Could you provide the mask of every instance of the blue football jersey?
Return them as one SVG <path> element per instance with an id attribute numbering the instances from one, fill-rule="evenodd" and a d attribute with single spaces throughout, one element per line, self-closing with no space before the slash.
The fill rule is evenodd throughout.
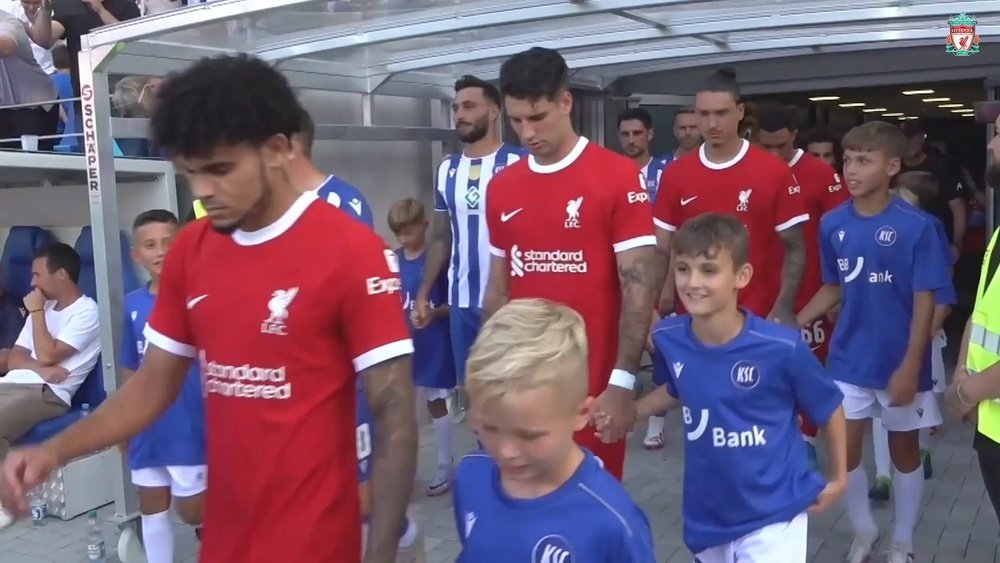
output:
<path id="1" fill-rule="evenodd" d="M 318 198 L 331 204 L 343 210 L 350 216 L 374 229 L 374 220 L 371 208 L 367 200 L 359 189 L 332 174 L 316 191 Z"/>
<path id="2" fill-rule="evenodd" d="M 457 563 L 569 563 L 655 563 L 650 526 L 644 513 L 631 499 L 621 484 L 606 471 L 589 451 L 573 476 L 558 489 L 540 498 L 530 499 L 512 498 L 503 491 L 498 465 L 484 452 L 478 451 L 465 456 L 458 467 L 453 486 L 453 504 L 458 534 L 462 547 Z"/>
<path id="3" fill-rule="evenodd" d="M 426 252 L 413 259 L 407 259 L 402 249 L 396 249 L 399 262 L 403 297 L 403 308 L 414 345 L 412 364 L 413 381 L 416 386 L 438 389 L 453 389 L 456 385 L 456 375 L 452 352 L 449 320 L 445 318 L 435 320 L 427 326 L 419 330 L 414 327 L 410 315 L 413 310 L 415 299 L 423 278 L 426 259 Z M 442 272 L 432 290 L 429 297 L 431 308 L 447 304 L 448 286 L 447 272 Z"/>
<path id="4" fill-rule="evenodd" d="M 722 346 L 707 346 L 694 336 L 689 315 L 666 318 L 658 324 L 652 334 L 655 384 L 665 386 L 668 393 L 682 402 L 685 438 L 683 512 L 685 544 L 695 553 L 730 542 L 770 524 L 789 521 L 807 509 L 826 485 L 824 478 L 810 468 L 797 417 L 799 409 L 822 427 L 843 401 L 841 393 L 796 330 L 774 324 L 748 313 L 741 334 Z"/>
<path id="5" fill-rule="evenodd" d="M 832 377 L 836 380 L 866 388 L 885 389 L 893 372 L 898 368 L 907 350 L 913 310 L 914 293 L 927 291 L 935 293 L 950 285 L 949 264 L 946 260 L 934 223 L 928 215 L 898 198 L 893 198 L 885 211 L 871 217 L 859 216 L 850 200 L 824 215 L 820 223 L 820 245 L 823 281 L 828 284 L 839 284 L 842 289 L 842 306 L 831 341 L 828 366 Z M 923 392 L 931 389 L 930 346 L 927 346 L 918 389 Z"/>
<path id="6" fill-rule="evenodd" d="M 180 395 L 173 405 L 149 427 L 130 441 L 128 452 L 130 469 L 137 469 L 174 466 L 206 465 L 205 411 L 200 369 L 195 360 L 189 371 Z M 155 297 L 146 286 L 131 292 L 125 298 L 122 352 L 119 361 L 122 367 L 133 371 L 138 370 L 144 356 L 147 344 L 143 333 L 155 302 Z"/>
<path id="7" fill-rule="evenodd" d="M 663 159 L 653 158 L 642 168 L 642 172 L 645 183 L 647 193 L 651 202 L 655 201 L 663 171 L 669 162 Z"/>

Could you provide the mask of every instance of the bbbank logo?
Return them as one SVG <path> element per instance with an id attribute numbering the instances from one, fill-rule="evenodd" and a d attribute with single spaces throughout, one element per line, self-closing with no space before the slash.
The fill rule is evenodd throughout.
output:
<path id="1" fill-rule="evenodd" d="M 686 432 L 686 437 L 688 441 L 695 441 L 701 437 L 707 428 L 709 421 L 709 409 L 701 409 L 698 422 L 695 428 Z M 682 414 L 685 425 L 689 427 L 693 425 L 694 423 L 690 409 L 686 406 L 682 408 Z"/>
<path id="2" fill-rule="evenodd" d="M 712 446 L 718 448 L 740 448 L 762 446 L 767 444 L 764 429 L 755 424 L 749 430 L 739 431 L 729 431 L 719 426 L 711 427 Z M 696 441 L 703 435 L 708 428 L 710 415 L 708 409 L 701 409 L 699 419 L 695 429 L 687 432 L 686 437 L 688 441 Z M 690 410 L 686 407 L 682 407 L 682 413 L 685 424 L 689 427 L 694 423 Z"/>
<path id="3" fill-rule="evenodd" d="M 896 242 L 897 236 L 896 231 L 890 226 L 885 225 L 879 228 L 876 232 L 875 237 L 878 244 L 884 247 L 892 246 Z"/>
<path id="4" fill-rule="evenodd" d="M 837 261 L 839 270 L 845 274 L 844 283 L 850 283 L 860 275 L 864 267 L 864 257 L 858 257 L 855 261 L 853 268 L 851 266 L 850 260 L 846 258 L 839 258 Z"/>
<path id="5" fill-rule="evenodd" d="M 518 245 L 514 245 L 511 250 L 511 275 L 515 277 L 523 277 L 528 273 L 579 274 L 587 274 L 587 263 L 585 259 L 583 250 L 573 251 L 556 250 L 552 251 L 521 250 Z"/>
<path id="6" fill-rule="evenodd" d="M 739 388 L 749 390 L 757 386 L 760 380 L 760 373 L 757 367 L 753 364 L 747 361 L 740 361 L 733 365 L 731 372 L 731 379 L 734 385 Z"/>
<path id="7" fill-rule="evenodd" d="M 566 538 L 560 535 L 548 535 L 539 540 L 535 545 L 532 551 L 531 563 L 572 563 L 575 561 L 570 544 Z"/>

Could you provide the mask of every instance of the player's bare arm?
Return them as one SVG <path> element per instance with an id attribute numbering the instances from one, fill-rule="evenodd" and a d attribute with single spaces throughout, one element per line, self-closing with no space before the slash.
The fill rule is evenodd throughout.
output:
<path id="1" fill-rule="evenodd" d="M 806 249 L 801 226 L 792 226 L 780 232 L 784 248 L 784 257 L 782 265 L 781 287 L 775 305 L 768 319 L 785 324 L 795 323 L 794 303 L 805 271 L 806 259 Z"/>
<path id="2" fill-rule="evenodd" d="M 823 316 L 840 304 L 842 297 L 842 289 L 840 285 L 834 284 L 824 284 L 813 297 L 799 313 L 796 318 L 797 324 L 804 326 Z"/>
<path id="3" fill-rule="evenodd" d="M 482 322 L 484 322 L 494 314 L 501 307 L 509 301 L 509 277 L 507 258 L 494 255 L 491 255 L 490 270 L 484 295 L 482 315 Z"/>
<path id="4" fill-rule="evenodd" d="M 46 481 L 53 470 L 83 455 L 100 450 L 130 439 L 150 425 L 172 405 L 179 395 L 192 359 L 172 354 L 150 344 L 141 367 L 118 391 L 110 395 L 91 416 L 86 417 L 38 447 L 12 451 L 4 461 L 3 476 L 6 486 L 0 493 L 0 504 L 22 511 L 27 508 L 25 496 L 26 492 Z"/>
<path id="5" fill-rule="evenodd" d="M 827 484 L 814 505 L 809 508 L 810 512 L 822 512 L 834 504 L 845 491 L 847 483 L 847 433 L 846 420 L 843 406 L 839 406 L 831 416 L 823 428 L 823 432 L 826 438 L 827 456 L 828 461 L 827 466 Z"/>
<path id="6" fill-rule="evenodd" d="M 975 404 L 965 397 L 963 383 L 969 376 L 967 369 L 968 348 L 972 325 L 971 317 L 966 323 L 960 343 L 960 347 L 956 362 L 956 366 L 951 381 L 944 394 L 944 401 L 947 412 L 954 421 L 965 421 L 967 416 L 974 410 Z M 963 393 L 961 399 L 958 393 Z"/>
<path id="7" fill-rule="evenodd" d="M 918 386 L 920 373 L 928 344 L 930 340 L 930 330 L 934 312 L 935 302 L 933 292 L 929 291 L 914 292 L 913 303 L 913 311 L 907 349 L 901 364 L 891 376 L 887 390 L 891 398 L 891 406 L 900 406 L 907 405 L 913 402 Z"/>
<path id="8" fill-rule="evenodd" d="M 652 416 L 661 416 L 665 413 L 681 406 L 681 401 L 677 398 L 670 395 L 667 391 L 665 385 L 661 385 L 635 402 L 637 419 L 643 419 Z"/>
<path id="9" fill-rule="evenodd" d="M 375 435 L 372 474 L 373 500 L 365 563 L 394 563 L 402 527 L 411 494 L 416 468 L 417 444 L 417 426 L 411 364 L 411 356 L 405 355 L 377 364 L 361 372 L 365 393 L 373 414 Z"/>
<path id="10" fill-rule="evenodd" d="M 621 440 L 633 425 L 635 418 L 633 399 L 634 374 L 638 371 L 642 355 L 648 336 L 651 320 L 650 315 L 658 285 L 655 250 L 652 246 L 644 246 L 616 253 L 621 291 L 621 310 L 619 320 L 619 338 L 615 372 L 631 375 L 631 383 L 627 387 L 617 382 L 614 372 L 606 389 L 597 398 L 597 410 L 607 415 L 610 421 L 606 437 L 613 442 Z"/>
<path id="11" fill-rule="evenodd" d="M 667 315 L 673 312 L 676 289 L 674 274 L 674 265 L 671 259 L 671 251 L 673 232 L 657 226 L 656 231 L 657 245 L 656 250 L 661 270 L 663 274 L 657 295 L 658 297 L 657 308 L 660 315 Z"/>
<path id="12" fill-rule="evenodd" d="M 450 217 L 448 211 L 435 211 L 428 243 L 426 247 L 426 258 L 422 283 L 416 298 L 415 306 L 418 318 L 423 322 L 429 321 L 431 316 L 428 297 L 442 270 L 448 262 L 452 247 L 452 235 Z"/>

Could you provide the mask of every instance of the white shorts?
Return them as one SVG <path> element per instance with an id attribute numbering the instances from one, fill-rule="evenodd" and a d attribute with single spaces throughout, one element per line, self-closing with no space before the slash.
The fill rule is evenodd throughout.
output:
<path id="1" fill-rule="evenodd" d="M 442 399 L 448 399 L 451 395 L 454 389 L 446 389 L 423 387 L 416 387 L 418 397 L 427 402 Z"/>
<path id="2" fill-rule="evenodd" d="M 943 351 L 947 344 L 947 337 L 942 329 L 931 341 L 931 374 L 933 386 L 931 390 L 935 393 L 944 393 L 947 385 Z"/>
<path id="3" fill-rule="evenodd" d="M 844 396 L 843 404 L 847 421 L 880 418 L 886 429 L 891 432 L 904 432 L 942 425 L 942 418 L 936 397 L 932 391 L 917 392 L 914 401 L 908 405 L 896 407 L 889 406 L 891 400 L 888 391 L 865 388 L 843 382 L 835 381 Z"/>
<path id="4" fill-rule="evenodd" d="M 138 469 L 131 471 L 132 483 L 138 487 L 157 488 L 170 488 L 172 497 L 185 498 L 195 496 L 204 492 L 207 487 L 206 473 L 207 469 L 205 465 L 198 466 L 174 466 Z"/>
<path id="5" fill-rule="evenodd" d="M 771 524 L 727 544 L 711 548 L 695 555 L 695 563 L 807 563 L 808 527 L 808 513 L 801 513 L 790 521 Z"/>

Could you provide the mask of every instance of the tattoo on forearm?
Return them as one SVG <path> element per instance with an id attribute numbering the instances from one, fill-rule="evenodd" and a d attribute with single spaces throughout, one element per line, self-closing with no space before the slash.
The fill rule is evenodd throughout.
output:
<path id="1" fill-rule="evenodd" d="M 452 235 L 449 215 L 445 212 L 436 212 L 432 224 L 430 240 L 427 246 L 426 260 L 423 281 L 424 288 L 433 286 L 441 271 L 448 262 L 452 248 Z"/>
<path id="2" fill-rule="evenodd" d="M 650 246 L 619 253 L 619 274 L 621 289 L 621 306 L 618 351 L 616 367 L 634 373 L 638 371 L 649 329 L 654 298 L 658 293 L 662 276 L 655 252 Z"/>
<path id="3" fill-rule="evenodd" d="M 778 297 L 779 301 L 784 301 L 790 304 L 795 300 L 805 271 L 806 255 L 806 250 L 801 227 L 795 226 L 781 232 L 785 253 L 782 268 L 782 275 L 780 292 Z"/>
<path id="4" fill-rule="evenodd" d="M 373 494 L 372 511 L 368 540 L 368 555 L 372 561 L 391 561 L 397 549 L 400 531 L 410 498 L 416 467 L 417 441 L 417 428 L 410 356 L 404 356 L 381 363 L 362 372 L 366 395 L 373 413 L 375 437 L 373 456 L 374 461 L 372 482 Z"/>

